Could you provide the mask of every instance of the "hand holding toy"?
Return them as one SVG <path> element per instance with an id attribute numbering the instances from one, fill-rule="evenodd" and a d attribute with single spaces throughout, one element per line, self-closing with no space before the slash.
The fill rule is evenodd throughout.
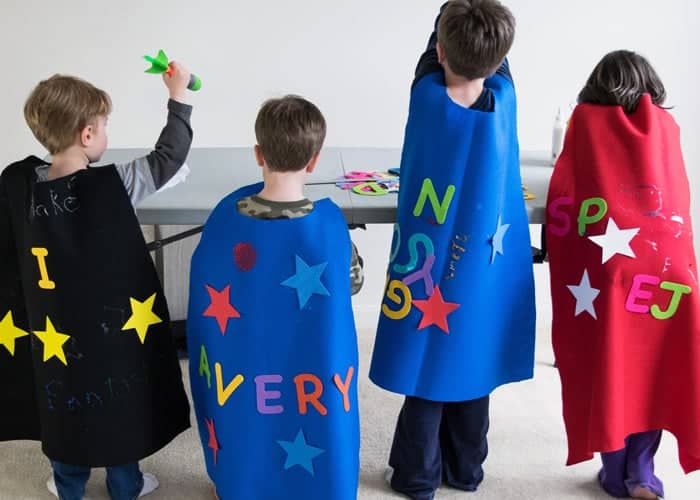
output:
<path id="1" fill-rule="evenodd" d="M 146 73 L 157 74 L 161 74 L 165 73 L 171 76 L 172 72 L 172 68 L 166 55 L 163 50 L 159 50 L 157 57 L 153 58 L 149 56 L 144 56 L 144 59 L 153 65 L 145 71 Z M 198 91 L 202 85 L 201 79 L 191 72 L 190 77 L 190 81 L 187 88 L 193 91 Z"/>

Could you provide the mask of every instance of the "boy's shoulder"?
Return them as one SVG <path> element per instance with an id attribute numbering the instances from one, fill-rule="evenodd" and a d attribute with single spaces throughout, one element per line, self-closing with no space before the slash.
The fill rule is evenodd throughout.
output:
<path id="1" fill-rule="evenodd" d="M 26 169 L 38 166 L 46 163 L 45 161 L 34 155 L 30 155 L 25 158 L 21 160 L 16 161 L 8 165 L 1 173 L 9 172 L 13 172 L 19 170 Z"/>
<path id="2" fill-rule="evenodd" d="M 7 166 L 4 170 L 0 171 L 0 178 L 7 180 L 19 176 L 25 176 L 38 166 L 45 164 L 45 162 L 32 154 L 24 159 L 14 162 Z"/>
<path id="3" fill-rule="evenodd" d="M 435 96 L 446 90 L 446 80 L 443 72 L 435 71 L 426 74 L 416 81 L 415 82 L 411 89 L 411 97 L 412 99 L 417 96 Z"/>
<path id="4" fill-rule="evenodd" d="M 314 205 L 312 201 L 308 199 L 300 200 L 296 202 L 277 202 L 263 199 L 256 195 L 239 198 L 236 203 L 239 213 L 252 217 L 262 219 L 288 219 L 302 217 L 308 214 L 314 209 Z"/>

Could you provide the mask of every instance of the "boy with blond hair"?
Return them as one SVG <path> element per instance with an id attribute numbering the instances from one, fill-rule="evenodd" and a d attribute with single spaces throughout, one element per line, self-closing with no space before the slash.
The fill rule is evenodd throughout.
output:
<path id="1" fill-rule="evenodd" d="M 189 426 L 189 409 L 170 328 L 166 301 L 132 206 L 164 185 L 184 163 L 191 143 L 190 106 L 183 101 L 190 74 L 180 64 L 172 63 L 173 73 L 163 77 L 170 94 L 168 120 L 154 150 L 145 157 L 123 164 L 91 169 L 89 163 L 99 160 L 107 146 L 107 119 L 112 107 L 107 93 L 76 77 L 56 75 L 38 84 L 25 103 L 25 118 L 33 134 L 52 156 L 50 164 L 33 155 L 6 168 L 0 177 L 0 396 L 8 402 L 0 418 L 0 439 L 39 439 L 53 469 L 47 488 L 61 500 L 81 500 L 92 467 L 107 467 L 107 488 L 113 500 L 130 500 L 149 493 L 159 486 L 154 475 L 140 472 L 139 461 L 162 448 Z"/>
<path id="2" fill-rule="evenodd" d="M 511 12 L 496 0 L 452 0 L 444 5 L 427 49 L 420 60 L 413 83 L 401 165 L 401 187 L 386 288 L 369 377 L 381 387 L 406 396 L 396 427 L 387 476 L 393 489 L 415 500 L 431 500 L 441 482 L 466 491 L 475 491 L 485 475 L 482 466 L 488 451 L 489 393 L 502 384 L 532 377 L 534 358 L 535 304 L 528 224 L 522 193 L 519 168 L 515 92 L 506 57 L 514 38 L 515 23 Z"/>

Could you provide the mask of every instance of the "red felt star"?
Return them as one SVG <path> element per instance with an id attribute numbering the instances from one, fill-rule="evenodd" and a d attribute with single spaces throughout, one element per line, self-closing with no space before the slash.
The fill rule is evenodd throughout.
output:
<path id="1" fill-rule="evenodd" d="M 215 427 L 213 419 L 209 419 L 205 418 L 205 421 L 209 435 L 208 447 L 213 450 L 213 461 L 214 465 L 217 465 L 218 450 L 220 449 L 216 433 Z"/>
<path id="2" fill-rule="evenodd" d="M 203 316 L 216 318 L 218 324 L 222 334 L 224 336 L 229 318 L 240 318 L 240 314 L 230 303 L 230 285 L 226 286 L 222 291 L 218 291 L 206 284 L 206 288 L 210 296 L 211 302 L 210 306 L 204 311 Z"/>
<path id="3" fill-rule="evenodd" d="M 436 325 L 446 333 L 449 334 L 449 328 L 447 322 L 447 316 L 461 306 L 457 303 L 445 302 L 438 285 L 435 285 L 433 293 L 427 300 L 413 300 L 412 304 L 417 308 L 424 313 L 418 328 L 420 330 L 432 325 Z"/>

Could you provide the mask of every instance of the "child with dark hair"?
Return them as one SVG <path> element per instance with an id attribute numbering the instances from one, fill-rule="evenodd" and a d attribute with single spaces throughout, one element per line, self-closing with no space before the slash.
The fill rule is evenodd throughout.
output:
<path id="1" fill-rule="evenodd" d="M 615 106 L 621 106 L 625 113 L 630 114 L 637 110 L 642 95 L 648 94 L 652 103 L 658 106 L 662 106 L 666 98 L 666 92 L 662 82 L 654 69 L 644 57 L 634 52 L 625 50 L 612 51 L 604 56 L 594 69 L 584 87 L 581 91 L 578 98 L 579 103 L 584 103 Z"/>
<path id="2" fill-rule="evenodd" d="M 700 433 L 696 430 L 700 415 L 700 384 L 696 384 L 700 360 L 700 302 L 689 205 L 689 188 L 681 151 L 679 127 L 663 107 L 666 93 L 660 78 L 646 59 L 630 50 L 607 53 L 594 69 L 579 97 L 579 104 L 571 118 L 563 150 L 553 173 L 547 203 L 547 224 L 553 308 L 553 343 L 562 383 L 563 409 L 569 448 L 568 465 L 591 459 L 594 452 L 601 452 L 603 466 L 598 477 L 602 486 L 611 496 L 652 499 L 663 496 L 663 484 L 654 473 L 654 458 L 664 428 L 677 437 L 681 465 L 687 473 L 700 469 Z"/>

